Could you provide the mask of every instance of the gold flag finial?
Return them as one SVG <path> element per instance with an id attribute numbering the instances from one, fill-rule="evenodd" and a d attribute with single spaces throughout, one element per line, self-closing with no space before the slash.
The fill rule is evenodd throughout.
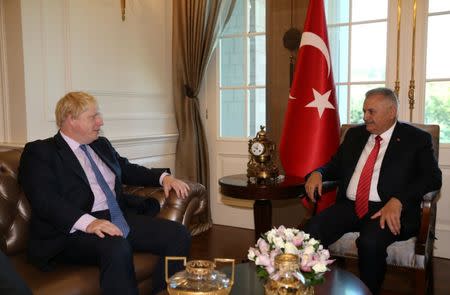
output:
<path id="1" fill-rule="evenodd" d="M 125 12 L 126 4 L 126 0 L 121 0 L 121 7 L 122 21 L 125 21 Z"/>

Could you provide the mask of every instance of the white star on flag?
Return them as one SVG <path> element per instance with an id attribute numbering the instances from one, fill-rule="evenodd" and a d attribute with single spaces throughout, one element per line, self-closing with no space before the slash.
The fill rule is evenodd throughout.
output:
<path id="1" fill-rule="evenodd" d="M 335 109 L 335 108 L 328 100 L 330 96 L 331 90 L 330 90 L 323 94 L 321 94 L 316 90 L 313 87 L 314 100 L 305 106 L 306 107 L 316 107 L 318 111 L 320 119 L 325 109 Z"/>

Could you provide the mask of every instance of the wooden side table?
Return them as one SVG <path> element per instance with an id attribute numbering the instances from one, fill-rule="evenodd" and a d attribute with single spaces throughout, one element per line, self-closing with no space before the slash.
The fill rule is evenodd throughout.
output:
<path id="1" fill-rule="evenodd" d="M 296 198 L 305 193 L 304 184 L 304 179 L 299 177 L 291 176 L 286 176 L 281 181 L 268 184 L 259 184 L 249 183 L 246 174 L 238 174 L 223 177 L 219 179 L 220 190 L 222 194 L 231 197 L 241 199 L 255 200 L 253 207 L 254 211 L 255 235 L 255 241 L 257 241 L 261 234 L 271 229 L 272 225 L 272 200 L 278 200 Z"/>

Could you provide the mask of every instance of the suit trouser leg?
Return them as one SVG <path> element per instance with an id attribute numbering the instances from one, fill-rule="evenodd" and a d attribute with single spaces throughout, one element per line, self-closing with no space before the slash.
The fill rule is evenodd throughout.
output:
<path id="1" fill-rule="evenodd" d="M 390 230 L 386 223 L 385 229 L 380 228 L 379 218 L 372 220 L 367 215 L 362 222 L 360 230 L 360 235 L 356 242 L 358 250 L 358 263 L 361 279 L 368 287 L 374 295 L 379 294 L 384 278 L 386 270 L 387 247 L 398 239 Z"/>
<path id="2" fill-rule="evenodd" d="M 152 276 L 152 294 L 155 294 L 162 290 L 166 287 L 165 278 L 165 256 L 181 256 L 188 257 L 191 243 L 191 237 L 186 227 L 179 223 L 164 219 L 151 217 L 146 215 L 128 214 L 127 221 L 131 229 L 128 239 L 134 251 L 149 252 L 160 256 L 157 266 Z M 183 265 L 180 261 L 169 264 L 169 276 L 183 269 Z"/>
<path id="3" fill-rule="evenodd" d="M 0 251 L 0 294 L 19 295 L 31 295 L 32 293 L 28 287 L 22 279 L 17 273 L 11 264 L 7 256 Z"/>
<path id="4" fill-rule="evenodd" d="M 304 230 L 317 240 L 320 240 L 322 245 L 326 248 L 340 238 L 345 233 L 358 230 L 358 222 L 359 220 L 354 212 L 354 202 L 347 200 L 340 200 L 333 205 L 311 218 L 305 226 Z"/>
<path id="5" fill-rule="evenodd" d="M 56 257 L 57 261 L 73 264 L 82 264 L 95 265 L 99 266 L 100 274 L 100 286 L 103 294 L 131 294 L 135 295 L 138 294 L 137 286 L 133 261 L 133 255 L 132 248 L 128 240 L 122 237 L 106 235 L 103 239 L 94 234 L 90 234 L 78 231 L 70 235 L 65 248 L 63 252 Z"/>
<path id="6" fill-rule="evenodd" d="M 380 203 L 369 202 L 369 213 L 362 219 L 358 218 L 355 213 L 354 202 L 349 200 L 340 200 L 334 205 L 321 212 L 310 220 L 305 227 L 305 231 L 311 234 L 311 236 L 321 241 L 325 248 L 337 241 L 344 233 L 355 231 L 360 231 L 360 236 L 356 241 L 358 249 L 358 263 L 361 280 L 366 284 L 373 294 L 378 294 L 381 288 L 386 268 L 387 247 L 400 238 L 392 234 L 386 224 L 385 229 L 381 229 L 379 222 L 379 218 L 372 220 L 369 218 L 382 207 Z"/>

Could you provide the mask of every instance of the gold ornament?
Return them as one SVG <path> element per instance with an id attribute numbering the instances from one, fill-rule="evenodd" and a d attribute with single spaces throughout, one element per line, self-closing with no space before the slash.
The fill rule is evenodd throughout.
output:
<path id="1" fill-rule="evenodd" d="M 217 258 L 213 261 L 205 260 L 192 260 L 186 263 L 186 257 L 165 257 L 165 274 L 167 285 L 167 290 L 170 295 L 228 295 L 231 291 L 234 281 L 234 272 L 235 260 L 231 259 Z M 178 272 L 169 279 L 168 276 L 168 262 L 175 260 L 182 260 L 187 268 L 183 271 Z M 226 263 L 230 263 L 232 267 L 231 279 L 229 278 L 222 272 L 215 270 L 216 264 L 217 262 Z"/>
<path id="2" fill-rule="evenodd" d="M 279 171 L 274 162 L 276 157 L 275 153 L 276 149 L 275 145 L 272 141 L 267 138 L 265 128 L 264 126 L 260 126 L 261 130 L 257 133 L 255 138 L 249 140 L 248 147 L 249 157 L 249 161 L 247 165 L 247 175 L 249 182 L 264 183 L 275 181 L 279 175 Z"/>
<path id="3" fill-rule="evenodd" d="M 265 285 L 265 295 L 314 295 L 314 288 L 310 286 L 308 287 L 304 286 L 300 279 L 299 264 L 299 260 L 297 255 L 284 253 L 278 255 L 275 259 L 275 274 L 270 278 L 268 280 Z"/>

